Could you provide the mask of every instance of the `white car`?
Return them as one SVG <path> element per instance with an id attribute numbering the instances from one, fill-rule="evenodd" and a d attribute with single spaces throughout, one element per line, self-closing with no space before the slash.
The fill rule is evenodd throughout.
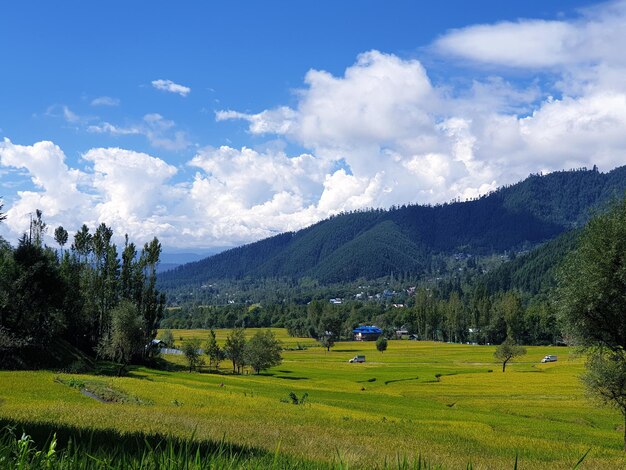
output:
<path id="1" fill-rule="evenodd" d="M 364 363 L 365 361 L 365 356 L 363 355 L 358 355 L 348 361 L 350 363 Z"/>
<path id="2" fill-rule="evenodd" d="M 552 362 L 556 362 L 557 360 L 557 356 L 555 355 L 547 355 L 540 361 L 543 363 Z"/>

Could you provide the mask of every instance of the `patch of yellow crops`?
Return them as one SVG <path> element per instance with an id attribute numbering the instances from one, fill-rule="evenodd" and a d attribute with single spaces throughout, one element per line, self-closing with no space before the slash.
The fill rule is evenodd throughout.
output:
<path id="1" fill-rule="evenodd" d="M 145 368 L 134 369 L 128 378 L 97 377 L 117 389 L 138 397 L 151 405 L 105 404 L 81 395 L 79 391 L 54 381 L 54 372 L 0 372 L 0 418 L 61 423 L 87 428 L 116 428 L 122 432 L 145 431 L 188 437 L 222 439 L 274 451 L 279 444 L 281 451 L 311 459 L 331 461 L 339 455 L 355 469 L 395 461 L 397 455 L 411 458 L 420 455 L 451 468 L 464 468 L 470 460 L 475 468 L 512 468 L 517 451 L 522 468 L 571 468 L 589 447 L 593 448 L 585 461 L 585 468 L 626 468 L 622 445 L 621 415 L 613 410 L 596 408 L 586 400 L 577 376 L 583 369 L 584 360 L 569 354 L 566 348 L 530 347 L 526 356 L 508 366 L 505 374 L 493 359 L 493 347 L 390 340 L 388 351 L 379 354 L 373 343 L 340 342 L 329 353 L 319 346 L 300 351 L 285 351 L 283 364 L 269 371 L 269 375 L 230 375 L 227 361 L 222 362 L 222 374 L 153 371 Z M 304 405 L 294 405 L 285 400 L 292 391 L 299 397 L 308 392 L 308 398 Z M 176 331 L 176 339 L 182 334 L 207 338 L 204 330 Z M 347 364 L 347 360 L 357 354 L 366 354 L 366 364 Z M 538 363 L 545 354 L 558 354 L 559 362 L 551 364 Z M 284 330 L 274 330 L 283 341 L 307 341 L 286 337 Z M 218 330 L 218 337 L 222 342 L 227 332 Z M 90 380 L 94 377 L 77 375 L 72 378 Z"/>
<path id="2" fill-rule="evenodd" d="M 246 338 L 252 337 L 258 330 L 271 330 L 279 340 L 283 343 L 283 347 L 292 348 L 299 344 L 306 346 L 317 346 L 317 342 L 313 339 L 309 338 L 296 338 L 289 336 L 286 329 L 282 328 L 249 328 L 245 330 Z M 180 346 L 181 341 L 198 338 L 203 342 L 207 340 L 209 335 L 209 330 L 203 329 L 172 329 L 176 345 Z M 226 329 L 215 329 L 218 342 L 222 346 L 228 334 L 232 330 Z"/>

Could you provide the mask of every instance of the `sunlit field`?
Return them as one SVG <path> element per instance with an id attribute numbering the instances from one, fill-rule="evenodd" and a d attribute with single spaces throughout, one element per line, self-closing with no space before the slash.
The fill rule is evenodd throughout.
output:
<path id="1" fill-rule="evenodd" d="M 289 338 L 284 330 L 273 330 L 286 346 L 283 364 L 262 374 L 232 375 L 228 360 L 221 363 L 221 373 L 153 370 L 139 367 L 123 378 L 41 372 L 0 372 L 0 418 L 29 422 L 45 422 L 99 429 L 116 429 L 124 433 L 157 433 L 185 438 L 221 440 L 316 461 L 348 463 L 352 468 L 381 467 L 400 458 L 426 457 L 429 462 L 449 468 L 465 468 L 469 462 L 476 468 L 513 468 L 517 454 L 521 468 L 572 468 L 583 454 L 591 449 L 581 468 L 626 468 L 622 449 L 623 420 L 617 411 L 596 407 L 587 400 L 576 376 L 582 372 L 584 360 L 562 347 L 529 347 L 527 355 L 508 365 L 505 374 L 493 358 L 494 347 L 390 340 L 388 350 L 380 354 L 373 343 L 340 342 L 329 353 L 310 339 Z M 105 404 L 82 394 L 73 382 L 97 382 L 127 398 Z M 175 339 L 197 337 L 205 340 L 209 332 L 201 330 L 174 330 Z M 540 359 L 547 354 L 559 355 L 557 363 L 541 364 Z M 348 364 L 349 358 L 364 353 L 366 364 Z M 166 356 L 172 363 L 184 365 L 182 356 Z M 303 404 L 294 404 L 290 392 L 298 398 L 308 394 Z M 222 343 L 228 332 L 218 330 L 218 338 Z M 297 343 L 308 349 L 296 350 Z"/>

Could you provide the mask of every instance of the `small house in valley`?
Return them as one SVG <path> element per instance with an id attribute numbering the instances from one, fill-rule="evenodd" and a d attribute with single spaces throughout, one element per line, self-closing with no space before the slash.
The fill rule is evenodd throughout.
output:
<path id="1" fill-rule="evenodd" d="M 354 338 L 355 341 L 376 341 L 380 336 L 383 332 L 381 329 L 375 326 L 359 326 L 353 330 Z"/>

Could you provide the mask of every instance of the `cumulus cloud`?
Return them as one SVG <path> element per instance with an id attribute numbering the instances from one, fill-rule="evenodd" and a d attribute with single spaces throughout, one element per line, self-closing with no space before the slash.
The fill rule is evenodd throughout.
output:
<path id="1" fill-rule="evenodd" d="M 16 197 L 6 206 L 7 218 L 4 223 L 15 237 L 27 230 L 30 214 L 36 209 L 41 209 L 49 226 L 63 225 L 70 231 L 77 229 L 85 222 L 92 227 L 104 222 L 113 227 L 119 236 L 128 233 L 141 240 L 149 240 L 153 235 L 175 233 L 169 214 L 169 204 L 176 204 L 182 195 L 167 181 L 177 173 L 177 169 L 158 158 L 141 153 L 115 148 L 93 148 L 83 155 L 84 169 L 72 168 L 68 166 L 64 152 L 52 142 L 42 141 L 30 146 L 17 145 L 6 139 L 0 145 L 0 166 L 15 171 L 24 171 L 32 178 L 33 190 L 17 192 Z"/>
<path id="2" fill-rule="evenodd" d="M 21 233 L 28 228 L 29 215 L 36 209 L 41 209 L 47 214 L 54 218 L 64 214 L 69 214 L 68 221 L 78 221 L 72 215 L 89 205 L 89 196 L 81 191 L 80 187 L 86 175 L 82 172 L 68 167 L 65 161 L 65 154 L 58 146 L 48 141 L 42 141 L 30 146 L 15 145 L 8 138 L 0 143 L 0 165 L 11 170 L 25 171 L 32 181 L 33 189 L 28 191 L 17 191 L 17 201 L 7 207 L 7 219 L 4 223 L 16 234 Z"/>
<path id="3" fill-rule="evenodd" d="M 163 91 L 171 93 L 179 94 L 181 96 L 185 97 L 191 92 L 191 88 L 172 82 L 174 81 L 168 80 L 159 79 L 151 82 L 152 86 L 157 89 Z"/>
<path id="4" fill-rule="evenodd" d="M 93 106 L 108 106 L 113 107 L 118 106 L 120 105 L 120 101 L 119 99 L 106 96 L 102 96 L 100 97 L 94 98 L 91 102 L 92 107 Z"/>

